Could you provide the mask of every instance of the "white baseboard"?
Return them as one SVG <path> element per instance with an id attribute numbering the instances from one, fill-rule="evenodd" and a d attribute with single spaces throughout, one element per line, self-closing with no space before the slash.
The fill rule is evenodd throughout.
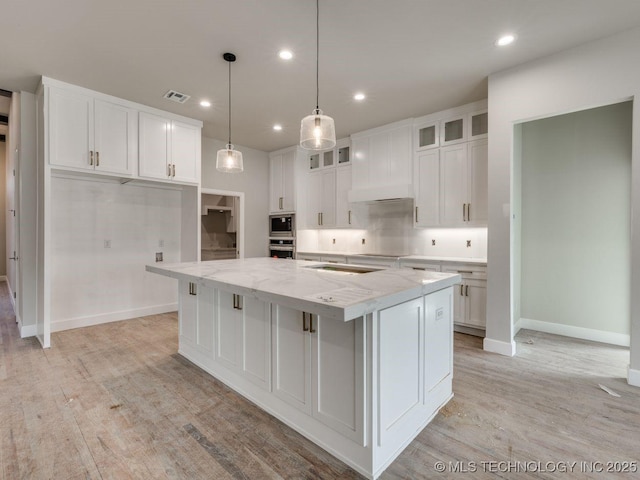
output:
<path id="1" fill-rule="evenodd" d="M 32 337 L 37 335 L 37 327 L 34 323 L 34 325 L 29 325 L 21 326 L 20 329 L 20 334 L 21 338 Z"/>
<path id="2" fill-rule="evenodd" d="M 97 325 L 112 322 L 130 319 L 145 316 L 166 313 L 178 310 L 177 302 L 171 304 L 161 305 L 149 307 L 145 307 L 131 310 L 114 312 L 103 314 L 53 321 L 51 323 L 51 332 L 56 332 L 71 329 Z"/>
<path id="3" fill-rule="evenodd" d="M 501 355 L 513 357 L 516 353 L 516 345 L 514 341 L 508 342 L 501 341 L 485 337 L 483 343 L 483 349 L 488 352 L 496 353 Z"/>
<path id="4" fill-rule="evenodd" d="M 628 374 L 627 381 L 628 379 L 628 384 L 633 386 L 640 387 L 640 370 L 636 370 L 629 367 L 628 370 Z"/>
<path id="5" fill-rule="evenodd" d="M 593 329 L 530 319 L 522 318 L 517 323 L 521 328 L 586 340 L 628 347 L 630 346 L 630 335 Z"/>

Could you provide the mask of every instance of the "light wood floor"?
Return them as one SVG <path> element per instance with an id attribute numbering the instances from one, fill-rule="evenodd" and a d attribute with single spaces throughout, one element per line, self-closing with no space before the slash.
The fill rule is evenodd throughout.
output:
<path id="1" fill-rule="evenodd" d="M 0 479 L 263 479 L 360 478 L 358 474 L 177 355 L 177 320 L 175 314 L 160 315 L 53 334 L 51 350 L 42 350 L 35 338 L 19 339 L 4 281 L 0 286 Z M 382 479 L 478 478 L 559 478 L 559 473 L 489 471 L 535 462 L 579 462 L 640 461 L 640 389 L 628 386 L 625 380 L 628 353 L 626 349 L 531 332 L 518 334 L 518 357 L 508 358 L 482 352 L 480 339 L 456 333 L 454 398 L 383 475 Z M 580 473 L 578 469 L 562 478 L 611 478 L 603 473 Z M 448 462 L 463 462 L 457 468 L 468 470 L 474 461 L 476 473 L 452 473 Z M 433 469 L 435 461 L 444 461 L 448 471 L 440 474 Z M 618 399 L 598 388 L 601 383 L 622 395 Z M 622 474 L 620 478 L 640 478 L 640 474 Z M 513 462 L 509 464 L 489 464 L 480 462 Z"/>

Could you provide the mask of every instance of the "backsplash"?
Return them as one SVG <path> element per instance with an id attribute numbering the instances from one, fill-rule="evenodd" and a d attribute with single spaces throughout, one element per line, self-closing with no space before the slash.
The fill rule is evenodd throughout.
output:
<path id="1" fill-rule="evenodd" d="M 413 228 L 413 202 L 409 200 L 396 201 L 373 203 L 368 205 L 368 220 L 366 229 L 344 229 L 302 230 L 297 233 L 297 250 L 303 252 L 317 251 L 349 253 L 371 253 L 397 255 L 417 255 L 466 258 L 486 258 L 487 250 L 487 229 L 483 227 L 469 228 Z"/>

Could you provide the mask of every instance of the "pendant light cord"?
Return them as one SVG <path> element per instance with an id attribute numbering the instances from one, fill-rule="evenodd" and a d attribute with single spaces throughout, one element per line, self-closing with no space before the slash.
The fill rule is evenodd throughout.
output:
<path id="1" fill-rule="evenodd" d="M 229 107 L 228 116 L 228 144 L 231 145 L 231 63 L 229 60 L 228 64 L 229 70 L 228 74 L 229 78 L 229 99 L 228 103 Z"/>
<path id="2" fill-rule="evenodd" d="M 319 0 L 316 0 L 316 110 L 319 110 Z"/>

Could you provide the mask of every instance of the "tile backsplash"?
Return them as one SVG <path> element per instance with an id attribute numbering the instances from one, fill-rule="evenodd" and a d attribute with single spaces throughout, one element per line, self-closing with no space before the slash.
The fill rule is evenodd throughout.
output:
<path id="1" fill-rule="evenodd" d="M 368 220 L 366 229 L 342 229 L 304 230 L 298 231 L 297 244 L 298 251 L 316 251 L 358 253 L 371 253 L 397 255 L 417 255 L 469 258 L 487 257 L 487 229 L 483 227 L 469 228 L 413 228 L 413 203 L 410 199 L 398 201 L 382 202 L 368 205 Z"/>

